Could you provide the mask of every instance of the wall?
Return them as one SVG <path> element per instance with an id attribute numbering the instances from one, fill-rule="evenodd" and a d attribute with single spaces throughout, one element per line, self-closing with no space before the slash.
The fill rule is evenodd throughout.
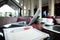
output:
<path id="1" fill-rule="evenodd" d="M 0 26 L 10 23 L 15 23 L 17 21 L 17 17 L 0 17 Z"/>

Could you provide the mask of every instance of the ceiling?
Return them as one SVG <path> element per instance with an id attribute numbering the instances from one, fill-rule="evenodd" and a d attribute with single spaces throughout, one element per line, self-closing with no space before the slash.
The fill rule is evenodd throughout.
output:
<path id="1" fill-rule="evenodd" d="M 19 4 L 14 0 L 0 0 L 0 7 L 4 5 L 5 4 L 9 5 L 11 7 L 16 10 L 20 8 L 20 4 Z M 48 1 L 50 0 L 42 0 L 42 2 L 43 6 L 48 4 Z M 38 0 L 34 0 L 34 5 L 37 5 L 38 4 Z M 55 0 L 55 3 L 60 3 L 60 0 Z M 24 5 L 26 5 L 26 1 L 28 0 L 24 0 Z M 20 0 L 22 5 L 23 1 L 23 0 Z M 30 0 L 27 1 L 29 1 L 28 5 L 29 7 Z"/>
<path id="2" fill-rule="evenodd" d="M 48 0 L 42 0 L 42 4 L 44 5 L 48 4 Z"/>
<path id="3" fill-rule="evenodd" d="M 42 4 L 45 6 L 47 3 L 48 5 L 48 0 L 42 0 Z M 34 0 L 34 6 L 37 5 L 37 7 L 39 3 L 37 2 L 40 0 Z M 27 5 L 28 5 L 28 6 L 30 10 L 30 1 L 32 0 L 28 0 L 29 1 Z M 26 3 L 27 0 L 24 0 L 24 6 L 26 7 L 26 5 L 27 1 Z M 21 4 L 23 4 L 23 1 L 23 0 L 21 0 Z M 22 8 L 23 5 L 21 7 Z"/>
<path id="4" fill-rule="evenodd" d="M 18 10 L 20 8 L 19 4 L 15 1 L 13 0 L 9 0 L 7 4 L 12 8 L 15 10 Z"/>
<path id="5" fill-rule="evenodd" d="M 2 1 L 4 0 L 0 0 L 0 2 Z"/>
<path id="6" fill-rule="evenodd" d="M 0 7 L 7 3 L 7 1 L 5 0 L 0 0 Z"/>

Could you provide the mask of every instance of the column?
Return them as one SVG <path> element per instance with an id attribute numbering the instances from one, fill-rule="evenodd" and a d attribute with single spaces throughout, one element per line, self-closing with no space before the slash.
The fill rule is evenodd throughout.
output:
<path id="1" fill-rule="evenodd" d="M 24 0 L 24 16 L 28 15 L 26 13 L 26 8 L 27 0 Z"/>
<path id="2" fill-rule="evenodd" d="M 22 9 L 23 11 L 22 16 L 24 16 L 24 0 L 21 1 L 23 1 L 22 4 L 23 4 Z"/>
<path id="3" fill-rule="evenodd" d="M 50 0 L 48 1 L 49 7 L 49 11 L 48 15 L 53 16 L 54 16 L 54 6 L 55 0 Z"/>
<path id="4" fill-rule="evenodd" d="M 39 15 L 41 19 L 42 17 L 42 0 L 39 0 L 39 2 L 40 14 Z"/>
<path id="5" fill-rule="evenodd" d="M 31 16 L 35 15 L 34 14 L 34 0 L 31 0 L 31 5 L 30 3 L 31 9 Z"/>
<path id="6" fill-rule="evenodd" d="M 20 7 L 19 12 L 19 16 L 22 16 L 21 11 L 21 4 L 22 0 L 19 0 Z"/>
<path id="7" fill-rule="evenodd" d="M 28 3 L 29 3 L 28 6 L 28 16 L 30 16 L 31 12 L 30 13 L 31 6 L 30 8 L 31 1 L 29 0 Z"/>
<path id="8" fill-rule="evenodd" d="M 28 12 L 29 0 L 26 0 L 26 16 L 28 16 Z"/>

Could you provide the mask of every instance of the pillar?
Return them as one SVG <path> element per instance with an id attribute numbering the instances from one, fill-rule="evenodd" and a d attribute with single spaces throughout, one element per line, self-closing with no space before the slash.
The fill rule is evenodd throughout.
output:
<path id="1" fill-rule="evenodd" d="M 21 1 L 23 0 L 19 0 L 20 7 L 19 12 L 19 16 L 22 16 L 21 11 Z"/>
<path id="2" fill-rule="evenodd" d="M 29 0 L 26 0 L 26 16 L 28 16 L 28 12 Z"/>
<path id="3" fill-rule="evenodd" d="M 24 16 L 24 0 L 21 1 L 23 1 L 22 4 L 23 4 L 22 9 L 23 11 L 22 16 Z"/>
<path id="4" fill-rule="evenodd" d="M 24 16 L 28 15 L 26 13 L 26 8 L 27 0 L 24 0 Z"/>
<path id="5" fill-rule="evenodd" d="M 55 0 L 48 0 L 49 7 L 49 11 L 48 15 L 53 16 L 54 16 L 54 6 Z"/>
<path id="6" fill-rule="evenodd" d="M 29 3 L 28 6 L 28 16 L 30 16 L 31 12 L 30 13 L 31 6 L 30 8 L 31 1 L 29 0 L 28 3 Z"/>
<path id="7" fill-rule="evenodd" d="M 31 0 L 31 5 L 30 3 L 31 9 L 31 16 L 35 15 L 34 14 L 34 0 Z"/>
<path id="8" fill-rule="evenodd" d="M 39 0 L 39 2 L 40 14 L 39 15 L 41 19 L 42 17 L 42 0 Z"/>

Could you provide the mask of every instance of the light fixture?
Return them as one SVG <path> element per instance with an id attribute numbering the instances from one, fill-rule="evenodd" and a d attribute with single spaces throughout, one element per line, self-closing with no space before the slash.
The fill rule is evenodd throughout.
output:
<path id="1" fill-rule="evenodd" d="M 14 0 L 17 1 L 19 4 L 19 0 Z"/>

